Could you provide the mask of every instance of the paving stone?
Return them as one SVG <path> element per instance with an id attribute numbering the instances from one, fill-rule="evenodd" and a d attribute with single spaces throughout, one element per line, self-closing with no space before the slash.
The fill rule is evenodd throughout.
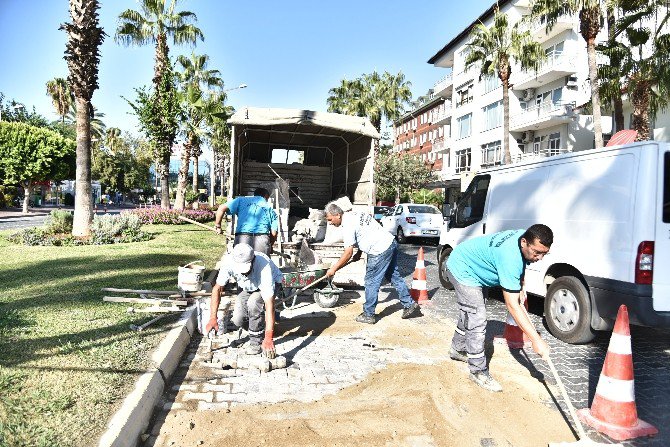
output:
<path id="1" fill-rule="evenodd" d="M 230 403 L 228 402 L 205 402 L 201 401 L 199 402 L 198 403 L 198 411 L 211 410 L 229 410 L 230 408 Z"/>
<path id="2" fill-rule="evenodd" d="M 201 392 L 200 393 L 196 392 L 185 392 L 182 397 L 181 399 L 185 401 L 192 400 L 198 400 L 208 402 L 212 402 L 213 400 L 213 393 Z"/>

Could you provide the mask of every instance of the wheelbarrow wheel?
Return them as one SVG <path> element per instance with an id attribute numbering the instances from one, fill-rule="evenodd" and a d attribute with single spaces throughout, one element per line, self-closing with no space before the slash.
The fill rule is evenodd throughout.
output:
<path id="1" fill-rule="evenodd" d="M 318 291 L 314 291 L 314 299 L 317 304 L 321 307 L 326 308 L 330 308 L 334 307 L 337 303 L 339 299 L 339 293 L 325 293 Z"/>

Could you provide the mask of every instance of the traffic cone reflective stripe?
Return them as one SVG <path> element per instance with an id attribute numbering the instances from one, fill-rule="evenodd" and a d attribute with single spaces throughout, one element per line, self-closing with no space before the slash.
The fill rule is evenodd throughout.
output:
<path id="1" fill-rule="evenodd" d="M 653 436 L 659 432 L 655 427 L 637 418 L 634 387 L 634 377 L 628 313 L 625 305 L 621 305 L 619 311 L 593 401 L 590 409 L 583 409 L 578 411 L 579 418 L 590 426 L 616 440 L 624 440 L 644 436 Z"/>
<path id="2" fill-rule="evenodd" d="M 424 259 L 424 252 L 423 247 L 420 247 L 418 254 L 410 292 L 411 297 L 420 304 L 428 303 L 429 299 L 427 289 L 427 284 L 426 271 Z"/>

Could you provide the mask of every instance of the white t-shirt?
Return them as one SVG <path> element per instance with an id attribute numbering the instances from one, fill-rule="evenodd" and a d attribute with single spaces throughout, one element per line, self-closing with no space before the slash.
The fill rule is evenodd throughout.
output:
<path id="1" fill-rule="evenodd" d="M 248 276 L 236 273 L 232 268 L 233 262 L 232 255 L 226 255 L 223 265 L 220 269 L 216 282 L 219 285 L 224 286 L 231 278 L 235 279 L 239 287 L 248 292 L 260 291 L 261 295 L 264 300 L 268 300 L 274 296 L 275 283 L 282 283 L 282 276 L 281 272 L 275 264 L 263 253 L 259 252 L 255 252 L 255 257 L 253 262 L 251 271 Z"/>
<path id="2" fill-rule="evenodd" d="M 347 247 L 357 245 L 360 250 L 370 255 L 379 255 L 388 249 L 393 241 L 393 237 L 388 231 L 384 230 L 381 226 L 369 213 L 346 212 L 342 217 L 343 238 L 344 246 Z"/>

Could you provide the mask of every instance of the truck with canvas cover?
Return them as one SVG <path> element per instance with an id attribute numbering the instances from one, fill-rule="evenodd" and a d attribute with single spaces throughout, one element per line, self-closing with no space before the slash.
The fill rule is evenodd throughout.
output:
<path id="1" fill-rule="evenodd" d="M 278 187 L 279 199 L 282 249 L 299 250 L 297 242 L 288 243 L 289 231 L 297 219 L 306 218 L 316 210 L 322 210 L 329 201 L 341 198 L 355 210 L 370 212 L 374 203 L 374 152 L 380 135 L 367 118 L 306 110 L 245 107 L 236 112 L 227 122 L 232 126 L 230 164 L 227 186 L 229 198 L 251 195 L 258 186 L 270 190 L 273 200 L 277 200 L 275 188 L 278 177 L 289 184 L 285 195 Z M 344 250 L 341 238 L 336 236 L 336 229 L 329 225 L 323 242 L 310 242 L 309 246 L 322 263 L 334 262 Z M 366 258 L 362 256 L 361 261 L 349 264 L 335 275 L 334 282 L 340 284 L 363 285 Z"/>
<path id="2" fill-rule="evenodd" d="M 620 304 L 626 304 L 633 324 L 664 327 L 670 326 L 670 196 L 670 144 L 650 141 L 558 155 L 544 160 L 510 165 L 480 172 L 473 179 L 452 212 L 451 219 L 442 231 L 437 253 L 441 283 L 446 287 L 450 286 L 446 273 L 446 263 L 450 253 L 458 244 L 469 238 L 509 229 L 524 229 L 535 223 L 547 224 L 554 231 L 554 242 L 548 255 L 542 260 L 526 267 L 525 288 L 530 293 L 544 297 L 544 313 L 548 328 L 558 338 L 571 343 L 588 343 L 594 336 L 594 330 L 611 330 Z"/>

